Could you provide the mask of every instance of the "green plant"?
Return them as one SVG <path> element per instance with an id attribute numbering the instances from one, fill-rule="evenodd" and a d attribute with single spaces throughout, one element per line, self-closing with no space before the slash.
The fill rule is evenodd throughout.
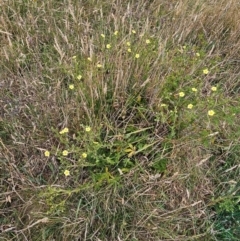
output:
<path id="1" fill-rule="evenodd" d="M 239 15 L 237 0 L 227 1 L 175 1 L 129 1 L 55 1 L 16 0 L 0 3 L 0 43 L 0 70 L 1 74 L 0 89 L 0 188 L 1 237 L 5 240 L 147 240 L 235 240 L 239 235 L 238 227 L 239 215 L 239 187 L 237 178 L 239 174 L 239 77 Z M 214 4 L 214 13 L 210 8 Z"/>

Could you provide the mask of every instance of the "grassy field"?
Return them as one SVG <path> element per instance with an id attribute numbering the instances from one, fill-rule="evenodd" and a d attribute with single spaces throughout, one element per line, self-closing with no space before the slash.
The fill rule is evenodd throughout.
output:
<path id="1" fill-rule="evenodd" d="M 196 241 L 236 241 L 240 239 L 240 137 L 240 6 L 238 0 L 156 0 L 148 1 L 66 0 L 60 1 L 18 0 L 12 1 L 0 0 L 0 241 L 63 241 L 67 240 L 80 241 Z"/>

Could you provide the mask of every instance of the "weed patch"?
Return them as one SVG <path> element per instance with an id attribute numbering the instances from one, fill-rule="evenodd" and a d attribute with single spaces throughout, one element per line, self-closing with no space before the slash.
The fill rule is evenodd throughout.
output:
<path id="1" fill-rule="evenodd" d="M 239 159 L 239 69 L 238 62 L 240 50 L 239 39 L 239 17 L 237 1 L 198 1 L 194 3 L 188 0 L 179 2 L 169 1 L 144 1 L 124 3 L 117 1 L 57 1 L 43 2 L 31 0 L 18 0 L 11 3 L 0 3 L 0 40 L 1 44 L 0 57 L 0 179 L 1 194 L 0 201 L 0 232 L 4 240 L 190 240 L 237 240 L 239 234 Z"/>

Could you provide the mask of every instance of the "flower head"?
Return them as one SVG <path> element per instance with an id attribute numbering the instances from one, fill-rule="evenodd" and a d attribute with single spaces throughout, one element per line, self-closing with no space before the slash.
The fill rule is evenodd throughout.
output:
<path id="1" fill-rule="evenodd" d="M 127 48 L 129 49 L 126 51 L 131 52 L 131 48 Z"/>
<path id="2" fill-rule="evenodd" d="M 212 87 L 211 88 L 212 91 L 217 91 L 217 87 L 214 86 Z"/>
<path id="3" fill-rule="evenodd" d="M 66 150 L 65 149 L 62 153 L 63 156 L 67 156 L 69 152 Z"/>
<path id="4" fill-rule="evenodd" d="M 197 92 L 197 89 L 196 88 L 192 88 L 192 90 L 193 92 Z"/>
<path id="5" fill-rule="evenodd" d="M 105 38 L 105 35 L 103 34 L 100 35 L 102 36 L 100 37 Z"/>
<path id="6" fill-rule="evenodd" d="M 91 62 L 93 60 L 89 57 L 86 59 Z"/>
<path id="7" fill-rule="evenodd" d="M 111 44 L 107 44 L 106 47 L 108 49 L 112 48 L 111 47 Z"/>
<path id="8" fill-rule="evenodd" d="M 196 55 L 198 57 L 200 57 L 200 53 L 197 52 Z"/>
<path id="9" fill-rule="evenodd" d="M 77 77 L 78 80 L 81 80 L 82 79 L 82 75 L 79 74 Z"/>
<path id="10" fill-rule="evenodd" d="M 65 176 L 69 176 L 70 175 L 70 171 L 69 170 L 65 170 L 64 173 Z"/>
<path id="11" fill-rule="evenodd" d="M 118 31 L 115 31 L 114 34 L 115 36 L 118 35 Z"/>
<path id="12" fill-rule="evenodd" d="M 208 113 L 209 116 L 211 116 L 215 115 L 215 111 L 211 110 L 209 110 Z"/>
<path id="13" fill-rule="evenodd" d="M 185 95 L 185 93 L 184 92 L 180 92 L 179 95 L 180 97 L 184 97 Z"/>
<path id="14" fill-rule="evenodd" d="M 45 151 L 44 154 L 45 157 L 49 157 L 50 156 L 50 152 L 49 151 Z"/>
<path id="15" fill-rule="evenodd" d="M 194 108 L 193 107 L 193 104 L 188 104 L 187 108 L 190 109 Z"/>
<path id="16" fill-rule="evenodd" d="M 140 54 L 136 54 L 135 57 L 136 58 L 138 59 L 140 56 Z"/>
<path id="17" fill-rule="evenodd" d="M 91 127 L 87 126 L 86 125 L 85 130 L 86 132 L 90 132 L 91 131 Z"/>
<path id="18" fill-rule="evenodd" d="M 126 42 L 126 45 L 129 46 L 132 44 L 130 42 Z"/>
<path id="19" fill-rule="evenodd" d="M 67 128 L 65 128 L 58 133 L 62 134 L 70 132 L 69 131 L 69 129 Z"/>
<path id="20" fill-rule="evenodd" d="M 87 158 L 87 153 L 84 152 L 83 154 L 82 152 L 82 156 L 84 159 Z"/>
<path id="21" fill-rule="evenodd" d="M 101 64 L 97 64 L 98 69 L 99 68 L 102 68 L 103 66 Z"/>
<path id="22" fill-rule="evenodd" d="M 146 41 L 146 44 L 150 44 L 151 42 L 148 38 Z"/>
<path id="23" fill-rule="evenodd" d="M 74 89 L 74 85 L 72 84 L 70 84 L 69 87 L 69 89 L 73 90 Z"/>
<path id="24" fill-rule="evenodd" d="M 206 76 L 209 72 L 209 70 L 207 68 L 203 70 L 203 74 L 206 74 Z"/>
<path id="25" fill-rule="evenodd" d="M 134 30 L 131 31 L 133 32 L 131 33 L 136 34 L 136 31 Z"/>

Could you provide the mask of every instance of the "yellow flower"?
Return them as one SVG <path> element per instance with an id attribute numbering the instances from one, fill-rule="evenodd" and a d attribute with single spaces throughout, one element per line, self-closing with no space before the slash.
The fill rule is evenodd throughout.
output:
<path id="1" fill-rule="evenodd" d="M 65 176 L 69 176 L 70 175 L 70 171 L 69 170 L 65 170 L 64 173 Z"/>
<path id="2" fill-rule="evenodd" d="M 92 60 L 90 57 L 86 58 L 89 59 L 87 60 L 91 62 Z"/>
<path id="3" fill-rule="evenodd" d="M 148 38 L 146 41 L 146 44 L 150 44 L 151 42 Z"/>
<path id="4" fill-rule="evenodd" d="M 192 104 L 188 104 L 187 108 L 190 109 L 194 108 L 193 107 L 193 105 Z"/>
<path id="5" fill-rule="evenodd" d="M 203 70 L 203 74 L 206 74 L 206 76 L 209 72 L 209 70 L 207 68 Z"/>
<path id="6" fill-rule="evenodd" d="M 44 154 L 45 157 L 49 157 L 50 156 L 50 152 L 49 151 L 45 151 Z"/>
<path id="7" fill-rule="evenodd" d="M 193 92 L 197 92 L 197 89 L 196 88 L 192 88 L 192 90 Z"/>
<path id="8" fill-rule="evenodd" d="M 200 57 L 200 53 L 197 52 L 196 55 L 198 57 Z"/>
<path id="9" fill-rule="evenodd" d="M 73 56 L 72 59 L 76 59 L 76 56 Z"/>
<path id="10" fill-rule="evenodd" d="M 184 92 L 180 92 L 179 95 L 180 97 L 184 97 L 185 95 L 185 93 Z"/>
<path id="11" fill-rule="evenodd" d="M 166 107 L 168 105 L 164 104 L 159 105 L 162 107 Z"/>
<path id="12" fill-rule="evenodd" d="M 115 31 L 114 34 L 115 36 L 118 35 L 118 31 Z"/>
<path id="13" fill-rule="evenodd" d="M 138 59 L 140 56 L 140 54 L 136 54 L 135 57 L 136 58 Z"/>
<path id="14" fill-rule="evenodd" d="M 63 156 L 67 156 L 68 155 L 68 151 L 66 150 L 65 149 L 62 153 Z"/>
<path id="15" fill-rule="evenodd" d="M 214 86 L 212 87 L 211 88 L 212 91 L 217 91 L 217 87 Z"/>
<path id="16" fill-rule="evenodd" d="M 186 46 L 183 46 L 183 49 L 186 49 Z"/>
<path id="17" fill-rule="evenodd" d="M 78 80 L 81 80 L 82 78 L 81 74 L 80 76 L 79 74 L 77 77 Z"/>
<path id="18" fill-rule="evenodd" d="M 87 153 L 84 152 L 83 154 L 82 152 L 82 156 L 84 159 L 87 158 Z"/>
<path id="19" fill-rule="evenodd" d="M 106 46 L 107 49 L 110 49 L 111 47 L 110 43 L 109 45 L 108 43 Z"/>
<path id="20" fill-rule="evenodd" d="M 91 127 L 87 126 L 86 125 L 85 130 L 86 132 L 90 132 L 91 131 Z"/>
<path id="21" fill-rule="evenodd" d="M 130 42 L 126 42 L 126 45 L 129 46 L 132 44 Z"/>
<path id="22" fill-rule="evenodd" d="M 69 129 L 67 128 L 65 128 L 58 133 L 62 134 L 70 132 L 69 131 Z"/>
<path id="23" fill-rule="evenodd" d="M 211 110 L 209 110 L 208 113 L 209 116 L 211 116 L 215 115 L 215 111 Z"/>
<path id="24" fill-rule="evenodd" d="M 103 34 L 100 35 L 102 36 L 100 37 L 105 38 L 105 35 Z"/>
<path id="25" fill-rule="evenodd" d="M 97 64 L 97 66 L 98 68 L 102 68 L 102 65 L 101 64 Z"/>
<path id="26" fill-rule="evenodd" d="M 129 49 L 126 51 L 131 52 L 131 48 L 127 48 Z"/>
<path id="27" fill-rule="evenodd" d="M 69 87 L 69 89 L 73 90 L 74 89 L 74 85 L 72 84 L 70 84 Z"/>
<path id="28" fill-rule="evenodd" d="M 136 31 L 134 30 L 131 31 L 133 32 L 131 33 L 136 34 Z"/>

